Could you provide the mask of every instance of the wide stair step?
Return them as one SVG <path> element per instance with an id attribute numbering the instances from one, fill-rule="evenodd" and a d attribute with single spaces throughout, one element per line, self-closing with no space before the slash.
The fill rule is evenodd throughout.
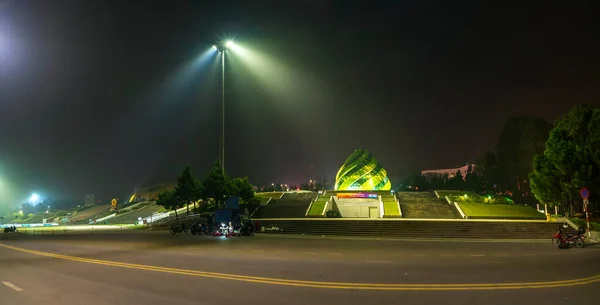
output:
<path id="1" fill-rule="evenodd" d="M 253 217 L 256 218 L 300 218 L 304 217 L 310 203 L 316 196 L 314 193 L 287 193 L 280 199 L 273 199 L 268 205 L 259 207 Z"/>
<path id="2" fill-rule="evenodd" d="M 266 233 L 297 234 L 343 236 L 374 237 L 409 238 L 469 238 L 492 239 L 545 239 L 549 241 L 562 223 L 528 222 L 495 222 L 457 221 L 422 221 L 400 220 L 335 220 L 331 219 L 319 220 L 296 220 L 256 219 L 260 227 L 264 227 Z M 573 229 L 568 229 L 566 233 L 575 233 Z"/>
<path id="3" fill-rule="evenodd" d="M 453 206 L 446 204 L 413 204 L 401 203 L 401 207 L 404 218 L 413 218 L 436 219 L 455 219 L 459 218 Z"/>

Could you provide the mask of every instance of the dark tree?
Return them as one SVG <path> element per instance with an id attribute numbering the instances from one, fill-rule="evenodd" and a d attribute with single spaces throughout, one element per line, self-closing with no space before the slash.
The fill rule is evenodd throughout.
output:
<path id="1" fill-rule="evenodd" d="M 204 190 L 204 194 L 206 198 L 213 198 L 217 206 L 217 207 L 221 207 L 225 200 L 226 196 L 230 194 L 230 181 L 226 174 L 223 171 L 220 165 L 219 161 L 216 161 L 210 170 L 208 175 L 202 183 Z"/>
<path id="2" fill-rule="evenodd" d="M 430 184 L 432 189 L 437 190 L 447 189 L 446 188 L 445 181 L 443 176 L 441 175 L 434 175 L 431 179 Z"/>
<path id="3" fill-rule="evenodd" d="M 254 198 L 254 192 L 253 187 L 250 183 L 247 177 L 242 178 L 236 178 L 231 181 L 231 194 L 240 197 L 241 200 L 246 203 L 249 203 L 252 198 Z"/>
<path id="4" fill-rule="evenodd" d="M 492 152 L 487 152 L 481 156 L 477 158 L 475 170 L 476 174 L 480 177 L 481 188 L 483 192 L 489 195 L 496 195 L 500 192 L 497 185 L 498 181 L 498 171 L 497 160 L 496 155 Z"/>
<path id="5" fill-rule="evenodd" d="M 457 170 L 456 175 L 455 173 L 454 177 L 450 178 L 450 184 L 452 189 L 460 190 L 464 190 L 465 188 L 465 182 L 461 173 L 460 170 Z"/>
<path id="6" fill-rule="evenodd" d="M 202 200 L 203 192 L 203 187 L 201 183 L 192 175 L 190 166 L 186 166 L 179 177 L 177 179 L 174 196 L 186 204 L 187 208 L 187 213 L 189 216 L 189 204 L 192 203 L 194 204 L 194 213 L 197 213 L 196 206 L 197 201 Z"/>
<path id="7" fill-rule="evenodd" d="M 484 191 L 482 185 L 481 178 L 474 169 L 471 164 L 469 164 L 466 175 L 465 176 L 465 189 L 476 193 L 480 193 Z"/>
<path id="8" fill-rule="evenodd" d="M 405 181 L 404 184 L 407 185 L 412 186 L 419 190 L 429 190 L 431 189 L 431 185 L 427 178 L 422 175 L 419 173 L 413 173 L 415 174 L 411 174 Z"/>
<path id="9" fill-rule="evenodd" d="M 156 204 L 163 207 L 168 210 L 173 210 L 175 211 L 176 219 L 178 219 L 178 216 L 177 209 L 181 207 L 181 202 L 176 198 L 174 190 L 167 190 L 169 191 L 164 191 L 158 194 L 157 197 Z"/>
<path id="10" fill-rule="evenodd" d="M 517 198 L 525 197 L 529 196 L 530 190 L 528 179 L 528 175 L 532 170 L 532 164 L 534 155 L 541 153 L 544 149 L 544 144 L 548 138 L 549 132 L 552 125 L 540 118 L 536 118 L 528 116 L 520 116 L 509 119 L 505 124 L 498 141 L 496 149 L 498 172 L 498 184 L 505 190 L 509 191 Z"/>
<path id="11" fill-rule="evenodd" d="M 600 107 L 594 106 L 577 106 L 565 116 L 556 121 L 548 139 L 545 144 L 545 150 L 535 158 L 533 171 L 530 175 L 532 191 L 536 198 L 544 203 L 552 205 L 565 205 L 569 212 L 573 212 L 575 202 L 580 202 L 579 192 L 581 188 L 586 187 L 592 192 L 591 197 L 599 196 L 600 182 Z"/>

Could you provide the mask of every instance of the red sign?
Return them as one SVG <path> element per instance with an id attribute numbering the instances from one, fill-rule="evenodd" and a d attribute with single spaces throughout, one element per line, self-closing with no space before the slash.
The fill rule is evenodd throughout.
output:
<path id="1" fill-rule="evenodd" d="M 337 197 L 341 199 L 342 198 L 370 198 L 375 199 L 373 198 L 378 198 L 378 195 L 376 194 L 369 193 L 365 193 L 359 192 L 361 193 L 339 193 L 338 192 Z"/>
<path id="2" fill-rule="evenodd" d="M 582 188 L 580 192 L 581 197 L 584 199 L 588 199 L 589 197 L 589 192 L 587 188 Z"/>

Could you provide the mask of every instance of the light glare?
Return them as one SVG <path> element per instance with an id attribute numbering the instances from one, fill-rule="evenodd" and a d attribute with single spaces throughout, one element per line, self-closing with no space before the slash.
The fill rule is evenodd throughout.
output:
<path id="1" fill-rule="evenodd" d="M 39 195 L 38 195 L 35 193 L 31 195 L 30 200 L 33 203 L 38 201 L 39 199 Z"/>

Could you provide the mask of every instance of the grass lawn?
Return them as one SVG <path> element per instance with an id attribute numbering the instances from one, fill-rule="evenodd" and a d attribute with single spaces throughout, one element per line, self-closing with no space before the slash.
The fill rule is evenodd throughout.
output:
<path id="1" fill-rule="evenodd" d="M 255 197 L 262 198 L 271 198 L 278 199 L 282 197 L 284 193 L 285 192 L 261 192 L 259 193 L 255 193 Z"/>
<path id="2" fill-rule="evenodd" d="M 329 197 L 319 197 L 312 205 L 308 213 L 308 216 L 322 216 L 323 209 L 325 208 L 326 203 L 329 199 Z"/>
<path id="3" fill-rule="evenodd" d="M 546 217 L 541 213 L 530 207 L 526 206 L 499 204 L 489 204 L 465 202 L 457 202 L 467 217 L 478 218 L 504 218 L 527 219 L 546 219 Z"/>
<path id="4" fill-rule="evenodd" d="M 464 202 L 470 203 L 493 204 L 505 204 L 513 201 L 503 196 L 495 197 L 491 196 L 487 197 L 482 196 L 478 194 L 469 191 L 453 190 L 437 190 L 438 195 L 442 198 L 446 196 L 453 202 L 463 203 Z"/>
<path id="5" fill-rule="evenodd" d="M 313 203 L 310 210 L 309 211 L 308 216 L 322 216 L 322 213 L 325 206 L 326 202 L 320 202 L 318 201 Z"/>
<path id="6" fill-rule="evenodd" d="M 392 199 L 393 200 L 384 200 L 383 203 L 384 212 L 384 216 L 400 216 L 400 212 L 398 208 L 398 204 Z"/>

